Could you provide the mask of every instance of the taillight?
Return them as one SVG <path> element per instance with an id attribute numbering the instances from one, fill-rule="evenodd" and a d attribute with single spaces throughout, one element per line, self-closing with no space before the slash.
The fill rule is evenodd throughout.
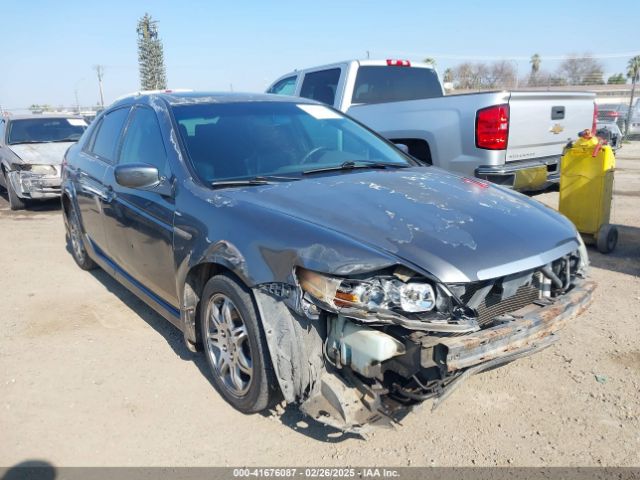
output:
<path id="1" fill-rule="evenodd" d="M 598 107 L 597 103 L 594 102 L 594 109 L 593 118 L 592 127 L 591 131 L 594 136 L 597 129 L 597 121 L 598 111 Z"/>
<path id="2" fill-rule="evenodd" d="M 479 148 L 493 150 L 502 150 L 507 148 L 507 144 L 509 127 L 509 104 L 504 104 L 490 107 L 479 110 L 476 115 L 476 146 Z"/>
<path id="3" fill-rule="evenodd" d="M 408 60 L 386 59 L 387 66 L 403 66 L 410 67 L 411 65 L 410 61 Z"/>

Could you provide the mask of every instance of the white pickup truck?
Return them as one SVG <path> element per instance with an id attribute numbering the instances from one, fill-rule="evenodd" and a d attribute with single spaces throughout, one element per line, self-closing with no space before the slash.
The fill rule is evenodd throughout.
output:
<path id="1" fill-rule="evenodd" d="M 564 146 L 582 130 L 595 127 L 595 94 L 586 92 L 514 91 L 498 91 L 453 95 L 446 95 L 435 69 L 425 64 L 412 65 L 408 60 L 353 60 L 324 66 L 295 71 L 281 77 L 268 88 L 268 93 L 299 96 L 320 101 L 348 114 L 397 144 L 404 144 L 414 157 L 441 168 L 484 179 L 522 191 L 542 189 L 559 179 L 559 160 Z"/>

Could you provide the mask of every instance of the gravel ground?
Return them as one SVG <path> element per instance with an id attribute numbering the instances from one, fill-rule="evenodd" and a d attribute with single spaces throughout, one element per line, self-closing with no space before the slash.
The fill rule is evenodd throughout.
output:
<path id="1" fill-rule="evenodd" d="M 604 257 L 591 248 L 592 274 L 599 284 L 594 303 L 586 313 L 567 327 L 558 343 L 539 354 L 473 377 L 432 414 L 429 401 L 394 430 L 379 430 L 365 439 L 308 423 L 295 409 L 286 409 L 283 415 L 242 415 L 226 404 L 210 385 L 203 356 L 190 354 L 182 344 L 180 333 L 102 271 L 90 273 L 79 270 L 65 248 L 63 225 L 57 203 L 44 204 L 27 212 L 11 213 L 4 198 L 0 196 L 0 301 L 0 466 L 10 466 L 29 459 L 42 459 L 56 466 L 328 465 L 391 466 L 567 466 L 640 466 L 640 210 L 640 143 L 636 142 L 620 150 L 613 221 L 620 226 L 620 243 L 615 253 Z M 535 197 L 552 206 L 557 203 L 557 192 Z"/>

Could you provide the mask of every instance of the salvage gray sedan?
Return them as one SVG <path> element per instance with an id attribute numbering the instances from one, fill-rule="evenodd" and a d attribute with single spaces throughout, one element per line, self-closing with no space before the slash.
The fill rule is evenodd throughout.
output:
<path id="1" fill-rule="evenodd" d="M 425 399 L 442 400 L 469 375 L 513 360 L 551 345 L 563 324 L 587 307 L 595 284 L 586 278 L 587 252 L 574 226 L 564 216 L 518 193 L 421 164 L 373 132 L 335 110 L 308 100 L 265 95 L 165 93 L 138 95 L 120 100 L 96 119 L 79 142 L 68 150 L 63 176 L 63 211 L 74 258 L 82 269 L 102 267 L 183 331 L 188 347 L 204 350 L 216 388 L 231 405 L 247 414 L 264 410 L 283 398 L 319 421 L 348 431 L 396 421 Z"/>
<path id="2" fill-rule="evenodd" d="M 88 124 L 80 117 L 65 115 L 49 115 L 37 116 L 8 116 L 0 120 L 0 186 L 6 189 L 11 209 L 16 210 L 25 208 L 28 201 L 55 198 L 60 196 L 61 162 L 68 147 L 79 139 Z"/>

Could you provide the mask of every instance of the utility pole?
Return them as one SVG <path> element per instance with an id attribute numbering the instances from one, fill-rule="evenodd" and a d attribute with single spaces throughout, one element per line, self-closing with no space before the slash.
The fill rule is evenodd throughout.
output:
<path id="1" fill-rule="evenodd" d="M 370 52 L 368 49 L 366 52 L 366 58 L 369 59 L 370 59 Z"/>
<path id="2" fill-rule="evenodd" d="M 100 104 L 103 109 L 104 107 L 103 84 L 102 82 L 104 71 L 104 67 L 101 65 L 94 65 L 94 67 L 93 67 L 96 72 L 98 80 L 100 97 Z"/>

